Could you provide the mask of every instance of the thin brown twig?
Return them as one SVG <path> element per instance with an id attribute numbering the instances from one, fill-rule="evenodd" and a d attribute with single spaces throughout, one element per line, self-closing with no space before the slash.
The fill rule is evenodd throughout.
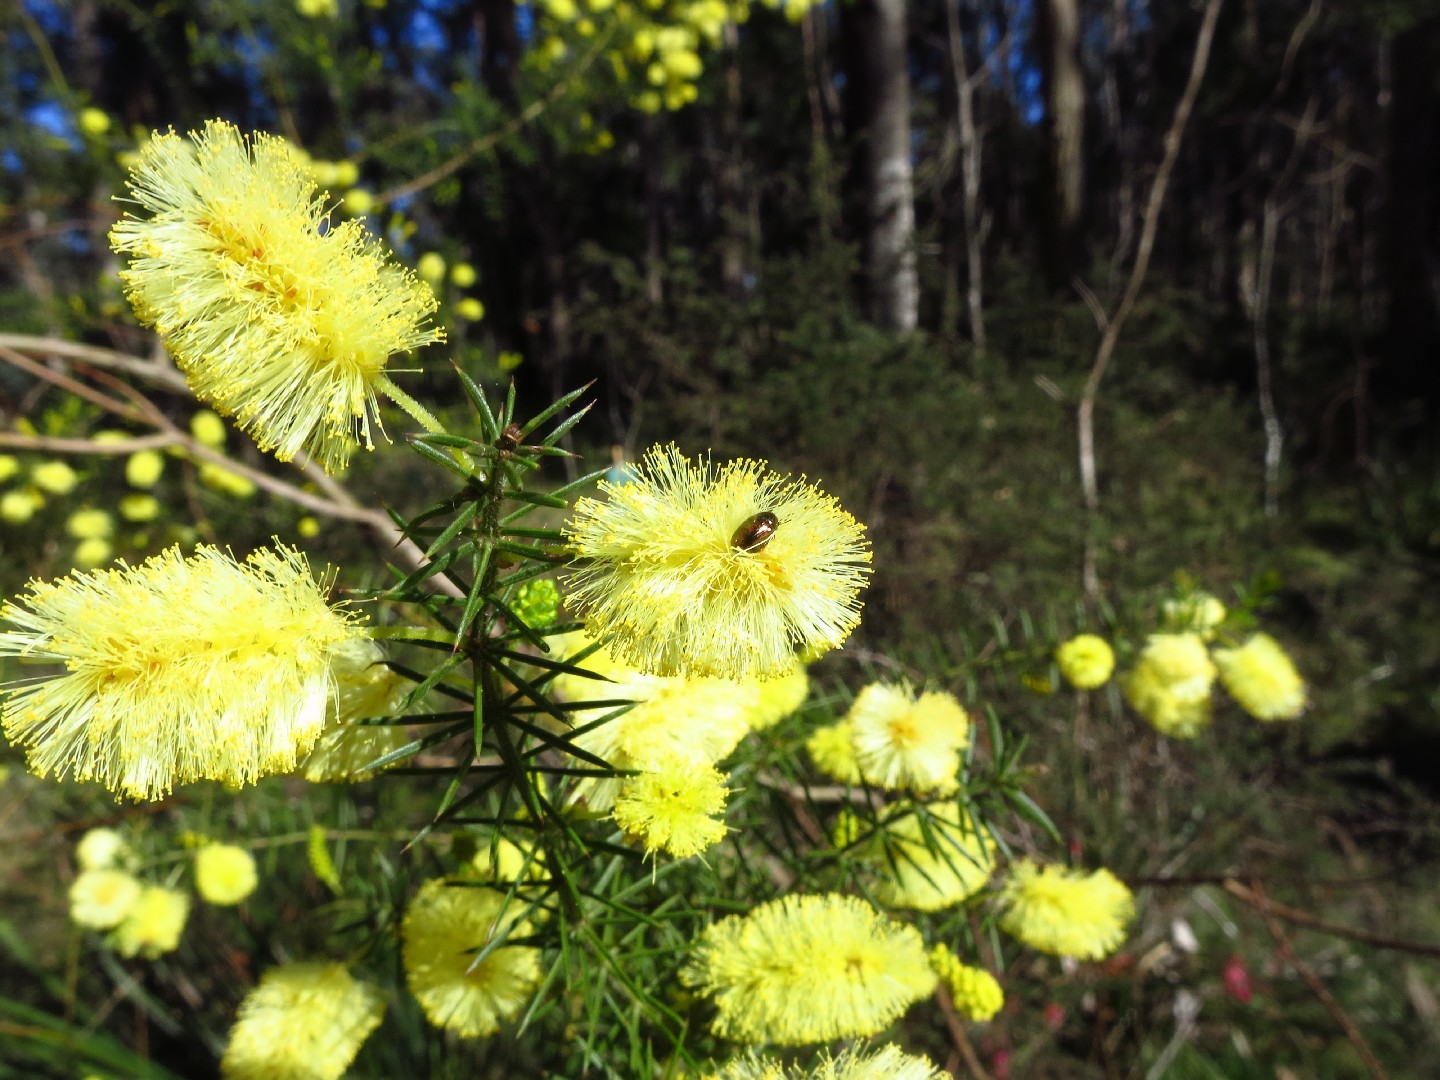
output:
<path id="1" fill-rule="evenodd" d="M 1387 1080 L 1387 1074 L 1369 1046 L 1359 1029 L 1325 986 L 1311 967 L 1300 958 L 1284 929 L 1272 911 L 1267 899 L 1257 885 L 1254 893 L 1256 906 L 1261 912 L 1267 927 L 1281 954 L 1302 978 L 1341 1028 L 1364 1062 L 1374 1080 Z"/>
<path id="2" fill-rule="evenodd" d="M 1440 958 L 1440 945 L 1404 940 L 1325 921 L 1302 910 L 1271 901 L 1256 884 L 1250 888 L 1234 878 L 1226 878 L 1221 886 L 1226 892 L 1269 916 L 1273 916 L 1312 930 L 1360 942 L 1374 947 L 1407 952 L 1418 955 Z"/>
<path id="3" fill-rule="evenodd" d="M 942 982 L 937 988 L 936 997 L 942 1011 L 950 1037 L 966 1066 L 973 1080 L 992 1080 L 990 1074 L 985 1070 L 965 1029 L 964 1023 L 957 1013 L 947 986 Z"/>

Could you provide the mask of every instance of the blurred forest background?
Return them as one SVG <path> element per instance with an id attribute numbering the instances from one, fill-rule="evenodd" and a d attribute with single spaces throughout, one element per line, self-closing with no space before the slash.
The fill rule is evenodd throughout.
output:
<path id="1" fill-rule="evenodd" d="M 1240 879 L 1320 921 L 1417 942 L 1440 940 L 1435 904 L 1440 738 L 1440 295 L 1440 0 L 831 0 L 546 0 L 14 0 L 0 8 L 0 349 L 24 333 L 151 356 L 157 345 L 129 316 L 106 242 L 129 155 L 151 129 L 191 130 L 213 116 L 285 136 L 310 154 L 341 215 L 361 215 L 434 285 L 450 338 L 397 380 L 420 399 L 463 416 L 447 356 L 493 387 L 514 379 L 529 411 L 591 379 L 597 408 L 574 433 L 579 471 L 673 438 L 688 452 L 755 456 L 819 480 L 871 529 L 877 566 L 858 640 L 822 671 L 852 683 L 867 655 L 990 701 L 1034 745 L 1035 793 L 1072 845 L 1136 883 L 1147 911 L 1123 965 L 1057 981 L 1023 1018 L 999 1022 L 980 1054 L 995 1075 L 1181 1077 L 1434 1075 L 1440 1002 L 1435 956 L 1271 921 L 1218 886 Z M 1262 624 L 1290 647 L 1310 686 L 1310 711 L 1284 731 L 1222 723 L 1195 743 L 1164 742 L 1127 714 L 1113 689 L 1084 714 L 1050 683 L 1049 648 L 1079 628 L 1137 640 L 1177 581 L 1263 605 Z M 371 534 L 275 493 L 213 483 L 177 463 L 156 488 L 165 513 L 108 539 L 131 560 L 175 540 L 214 539 L 242 551 L 275 534 L 341 566 L 375 564 Z M 3 925 L 17 960 L 0 993 L 36 1002 L 29 969 L 68 940 L 52 866 L 79 823 L 77 805 L 10 779 L 0 809 L 14 852 L 0 856 Z M 79 486 L 0 524 L 3 592 L 74 564 L 76 505 L 112 506 L 126 489 L 122 459 L 69 455 Z M 0 451 L 34 463 L 111 421 L 8 363 L 0 366 Z M 397 448 L 358 461 L 344 483 L 362 503 L 424 504 L 424 463 Z M 303 487 L 318 479 L 268 462 L 232 432 L 234 459 Z M 1173 944 L 1174 920 L 1194 925 L 1197 954 Z M 194 403 L 155 392 L 182 425 Z"/>

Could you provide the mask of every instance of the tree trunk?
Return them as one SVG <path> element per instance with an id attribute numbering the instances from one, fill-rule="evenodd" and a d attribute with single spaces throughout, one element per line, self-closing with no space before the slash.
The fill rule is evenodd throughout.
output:
<path id="1" fill-rule="evenodd" d="M 844 101 L 848 132 L 854 141 L 853 184 L 856 189 L 855 208 L 862 239 L 869 306 L 873 320 L 902 334 L 914 330 L 918 320 L 918 285 L 914 244 L 915 222 L 911 158 L 906 37 L 905 0 L 856 0 L 842 6 L 843 50 L 846 78 Z"/>
<path id="2" fill-rule="evenodd" d="M 1064 288 L 1085 266 L 1082 230 L 1085 194 L 1084 159 L 1084 118 L 1086 95 L 1080 52 L 1080 14 L 1077 0 L 1037 0 L 1035 7 L 1037 41 L 1040 52 L 1042 87 L 1045 106 L 1044 131 L 1046 137 L 1045 186 L 1041 203 L 1041 261 L 1048 281 L 1054 288 Z"/>

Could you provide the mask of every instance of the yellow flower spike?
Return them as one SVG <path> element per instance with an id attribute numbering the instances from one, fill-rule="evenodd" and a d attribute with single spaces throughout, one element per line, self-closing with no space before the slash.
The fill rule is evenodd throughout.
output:
<path id="1" fill-rule="evenodd" d="M 969 719 L 960 703 L 949 693 L 927 692 L 914 699 L 909 688 L 878 683 L 865 687 L 855 699 L 845 719 L 850 724 L 856 762 L 861 775 L 870 783 L 892 790 L 906 790 L 917 793 L 949 794 L 958 789 L 957 773 L 960 763 L 960 752 L 969 743 Z"/>
<path id="2" fill-rule="evenodd" d="M 923 826 L 914 808 L 899 803 L 884 825 L 884 835 L 867 856 L 882 876 L 874 889 L 877 900 L 886 906 L 936 912 L 962 903 L 983 888 L 995 869 L 995 843 L 989 836 L 980 834 L 972 818 L 954 803 L 933 804 L 928 807 L 928 819 Z"/>
<path id="3" fill-rule="evenodd" d="M 340 1080 L 369 1035 L 382 1022 L 386 997 L 376 988 L 354 979 L 342 964 L 294 963 L 268 970 L 241 1003 L 220 1067 L 223 1080 Z"/>
<path id="4" fill-rule="evenodd" d="M 6 685 L 0 721 L 7 739 L 26 748 L 30 767 L 36 774 L 98 780 L 113 792 L 139 799 L 161 799 L 175 784 L 210 778 L 234 785 L 254 783 L 261 775 L 290 771 L 318 737 L 335 684 L 328 665 L 338 647 L 364 635 L 354 616 L 326 605 L 326 586 L 315 581 L 303 556 L 288 548 L 260 549 L 244 562 L 204 545 L 187 559 L 174 547 L 136 566 L 75 573 L 51 583 L 32 581 L 25 596 L 5 604 L 0 615 L 16 629 L 0 633 L 0 655 L 64 666 L 63 674 Z"/>
<path id="5" fill-rule="evenodd" d="M 927 961 L 923 940 L 916 929 L 889 920 L 855 897 L 829 894 L 786 897 L 758 905 L 748 915 L 727 917 L 705 928 L 680 979 L 714 1001 L 718 1013 L 711 1028 L 721 1037 L 751 1044 L 770 1043 L 787 1046 L 876 1034 L 900 1017 L 910 1005 L 932 993 L 938 980 Z"/>
<path id="6" fill-rule="evenodd" d="M 72 491 L 79 481 L 78 474 L 65 462 L 56 460 L 41 463 L 32 468 L 31 479 L 36 487 L 47 494 L 58 495 L 65 495 Z"/>
<path id="7" fill-rule="evenodd" d="M 1115 656 L 1112 648 L 1104 639 L 1092 634 L 1080 634 L 1063 643 L 1056 651 L 1056 660 L 1062 675 L 1071 686 L 1081 690 L 1092 690 L 1103 686 L 1110 678 L 1115 666 Z"/>
<path id="8" fill-rule="evenodd" d="M 106 828 L 95 828 L 87 831 L 76 846 L 76 861 L 83 870 L 107 869 L 116 866 L 128 856 L 129 850 L 121 834 L 115 830 Z"/>
<path id="9" fill-rule="evenodd" d="M 1126 698 L 1134 709 L 1164 735 L 1179 738 L 1193 738 L 1210 725 L 1211 717 L 1211 691 L 1217 670 L 1197 633 L 1151 634 L 1136 666 L 1125 680 L 1123 687 Z"/>
<path id="10" fill-rule="evenodd" d="M 299 770 L 308 782 L 361 782 L 374 776 L 378 770 L 371 764 L 410 743 L 410 736 L 404 724 L 369 724 L 361 721 L 392 716 L 399 711 L 412 685 L 385 665 L 383 651 L 371 640 L 359 637 L 340 646 L 330 664 L 337 686 L 337 693 L 327 714 L 326 730 Z"/>
<path id="11" fill-rule="evenodd" d="M 1235 648 L 1216 648 L 1213 653 L 1223 687 L 1248 714 L 1262 721 L 1283 721 L 1296 719 L 1306 707 L 1305 685 L 1289 656 L 1276 640 L 1264 633 L 1256 633 L 1244 644 Z"/>
<path id="12" fill-rule="evenodd" d="M 1057 866 L 1040 867 L 1025 859 L 1013 866 L 1000 896 L 1004 912 L 999 923 L 1003 930 L 1040 952 L 1083 960 L 1100 960 L 1114 952 L 1124 941 L 1125 929 L 1134 914 L 1133 898 L 1129 889 L 1105 868 L 1087 875 Z"/>
<path id="13" fill-rule="evenodd" d="M 180 937 L 189 914 L 190 900 L 186 893 L 159 886 L 146 886 L 141 891 L 133 906 L 113 932 L 112 939 L 115 947 L 124 957 L 140 955 L 153 959 L 178 947 Z"/>
<path id="14" fill-rule="evenodd" d="M 788 1068 L 782 1063 L 752 1051 L 742 1058 L 725 1064 L 718 1072 L 704 1074 L 704 1080 L 948 1080 L 949 1074 L 938 1068 L 925 1056 L 907 1054 L 893 1043 L 872 1049 L 854 1048 L 832 1058 L 827 1051 L 814 1070 L 794 1064 Z"/>
<path id="15" fill-rule="evenodd" d="M 141 897 L 142 884 L 129 873 L 117 869 L 97 868 L 86 870 L 79 874 L 69 889 L 69 913 L 71 921 L 79 926 L 91 929 L 110 929 L 121 923 L 130 913 Z"/>
<path id="16" fill-rule="evenodd" d="M 202 484 L 216 491 L 234 498 L 243 499 L 251 497 L 257 491 L 254 482 L 241 474 L 209 462 L 204 462 L 200 464 L 199 477 Z"/>
<path id="17" fill-rule="evenodd" d="M 984 1022 L 993 1018 L 1004 1005 L 1004 994 L 999 984 L 987 970 L 962 963 L 947 946 L 940 944 L 931 949 L 930 960 L 933 968 L 950 991 L 954 1005 L 959 1013 L 972 1021 Z"/>
<path id="18" fill-rule="evenodd" d="M 722 820 L 728 792 L 722 775 L 711 766 L 678 759 L 662 762 L 658 769 L 621 780 L 612 813 L 615 821 L 628 838 L 643 844 L 648 857 L 662 851 L 677 858 L 686 858 L 700 854 L 724 838 L 727 829 Z"/>
<path id="19" fill-rule="evenodd" d="M 777 677 L 791 670 L 797 648 L 836 648 L 859 623 L 859 593 L 869 579 L 871 552 L 862 526 L 831 498 L 807 483 L 769 472 L 763 462 L 742 459 L 717 467 L 706 459 L 692 465 L 673 445 L 650 449 L 625 484 L 599 483 L 608 500 L 580 499 L 565 530 L 580 563 L 570 579 L 567 603 L 583 615 L 592 636 L 607 636 L 609 650 L 639 670 L 663 676 L 698 675 L 736 679 Z"/>
<path id="20" fill-rule="evenodd" d="M 502 918 L 503 894 L 488 888 L 451 884 L 441 878 L 425 881 L 407 911 L 402 925 L 403 959 L 409 987 L 431 1023 L 468 1039 L 495 1033 L 505 1021 L 520 1013 L 540 981 L 539 950 L 531 947 L 504 945 L 493 949 L 477 964 L 477 951 L 488 946 L 496 936 L 517 937 L 530 933 L 529 923 L 516 920 L 517 908 L 513 903 Z"/>
<path id="21" fill-rule="evenodd" d="M 253 892 L 257 884 L 257 872 L 255 860 L 248 850 L 237 846 L 211 843 L 200 847 L 195 856 L 196 889 L 207 903 L 219 906 L 228 906 L 238 904 Z"/>
<path id="22" fill-rule="evenodd" d="M 126 481 L 133 487 L 141 489 L 153 488 L 162 475 L 164 467 L 164 456 L 158 450 L 143 450 L 129 456 L 125 468 Z"/>
<path id="23" fill-rule="evenodd" d="M 261 133 L 245 139 L 234 126 L 216 119 L 188 138 L 159 133 L 147 143 L 128 182 L 132 202 L 150 215 L 142 218 L 127 214 L 109 233 L 113 249 L 132 258 L 121 276 L 138 317 L 160 333 L 197 396 L 236 421 L 264 449 L 287 461 L 304 450 L 328 473 L 344 467 L 356 445 L 371 447 L 379 392 L 401 402 L 383 369 L 391 356 L 444 338 L 441 332 L 424 324 L 437 305 L 428 287 L 394 265 L 380 244 L 355 220 L 331 223 L 304 159 L 283 140 Z"/>

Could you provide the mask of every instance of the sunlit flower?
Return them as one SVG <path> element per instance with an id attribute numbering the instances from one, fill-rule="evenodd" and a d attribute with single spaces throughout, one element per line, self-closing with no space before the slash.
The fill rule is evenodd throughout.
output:
<path id="1" fill-rule="evenodd" d="M 832 778 L 842 783 L 856 785 L 863 781 L 856 758 L 853 737 L 853 726 L 850 721 L 844 720 L 818 729 L 806 740 L 806 749 L 818 768 Z"/>
<path id="2" fill-rule="evenodd" d="M 1092 634 L 1080 634 L 1063 643 L 1056 651 L 1056 660 L 1062 675 L 1073 687 L 1083 690 L 1097 689 L 1107 682 L 1114 670 L 1115 656 L 1111 646 L 1104 639 Z"/>
<path id="3" fill-rule="evenodd" d="M 98 537 L 92 537 L 81 541 L 76 547 L 72 559 L 75 567 L 81 570 L 89 570 L 110 562 L 113 555 L 113 548 L 109 541 Z"/>
<path id="4" fill-rule="evenodd" d="M 158 451 L 151 448 L 133 453 L 127 460 L 125 468 L 126 481 L 133 487 L 147 489 L 152 488 L 159 480 L 164 470 L 164 456 Z"/>
<path id="5" fill-rule="evenodd" d="M 1199 635 L 1194 633 L 1150 635 L 1136 666 L 1123 683 L 1124 694 L 1133 708 L 1163 734 L 1178 738 L 1193 738 L 1209 725 L 1211 717 L 1211 690 L 1217 672 Z"/>
<path id="6" fill-rule="evenodd" d="M 858 1048 L 846 1051 L 834 1058 L 827 1052 L 813 1068 L 796 1065 L 787 1066 L 781 1062 L 751 1051 L 744 1057 L 727 1063 L 717 1071 L 703 1074 L 703 1080 L 948 1080 L 949 1074 L 939 1069 L 925 1056 L 907 1054 L 893 1043 L 869 1050 Z"/>
<path id="7" fill-rule="evenodd" d="M 1013 865 L 1000 898 L 1004 911 L 999 924 L 1007 932 L 1037 951 L 1084 960 L 1097 960 L 1109 955 L 1124 941 L 1126 927 L 1134 914 L 1133 899 L 1129 889 L 1105 868 L 1087 875 L 1057 866 L 1040 867 L 1026 860 Z"/>
<path id="8" fill-rule="evenodd" d="M 554 695 L 563 702 L 580 703 L 591 700 L 636 702 L 634 706 L 616 715 L 618 704 L 570 711 L 575 746 L 619 769 L 653 771 L 675 760 L 709 767 L 727 756 L 746 735 L 756 699 L 755 684 L 711 678 L 664 677 L 640 674 L 618 661 L 603 648 L 571 663 L 609 679 L 605 682 L 564 672 L 553 681 Z M 610 809 L 618 792 L 619 779 L 585 779 L 576 786 L 576 796 L 584 798 L 589 808 L 600 813 Z M 589 644 L 584 635 L 567 635 L 550 639 L 556 656 L 574 658 Z"/>
<path id="9" fill-rule="evenodd" d="M 38 510 L 44 506 L 45 500 L 36 490 L 28 489 L 9 491 L 0 496 L 0 518 L 12 524 L 22 524 L 30 520 Z"/>
<path id="10" fill-rule="evenodd" d="M 214 411 L 202 408 L 192 415 L 189 424 L 191 432 L 197 441 L 208 448 L 217 450 L 223 448 L 226 440 L 226 426 L 224 420 Z"/>
<path id="11" fill-rule="evenodd" d="M 956 791 L 960 752 L 969 742 L 969 719 L 962 706 L 950 693 L 924 692 L 916 700 L 907 688 L 876 683 L 864 688 L 856 697 L 845 719 L 850 725 L 856 761 L 862 776 L 870 783 L 893 790 L 946 794 Z"/>
<path id="12" fill-rule="evenodd" d="M 110 231 L 112 247 L 132 260 L 121 276 L 138 317 L 161 334 L 197 396 L 236 421 L 261 447 L 285 461 L 306 450 L 328 473 L 344 466 L 359 441 L 369 448 L 379 392 L 386 392 L 385 366 L 390 356 L 441 339 L 441 333 L 424 325 L 437 303 L 428 288 L 390 262 L 384 250 L 357 221 L 332 222 L 303 157 L 281 139 L 260 133 L 246 139 L 229 123 L 213 119 L 187 140 L 171 132 L 152 136 L 128 182 L 132 202 L 150 215 L 141 219 L 128 214 Z"/>
<path id="13" fill-rule="evenodd" d="M 343 965 L 327 963 L 294 963 L 270 969 L 242 1001 L 220 1066 L 224 1080 L 340 1080 L 369 1035 L 381 1022 L 386 1005 L 381 991 L 352 977 Z"/>
<path id="14" fill-rule="evenodd" d="M 363 722 L 395 715 L 403 704 L 411 684 L 385 665 L 382 649 L 368 638 L 356 638 L 342 644 L 335 652 L 330 667 L 338 689 L 327 713 L 326 728 L 299 770 L 311 782 L 358 782 L 372 777 L 378 770 L 372 765 L 412 741 L 404 724 Z"/>
<path id="15" fill-rule="evenodd" d="M 722 820 L 728 793 L 723 777 L 712 766 L 678 759 L 661 762 L 657 768 L 622 780 L 613 810 L 614 820 L 627 836 L 644 845 L 647 856 L 662 850 L 680 859 L 702 853 L 724 837 L 726 828 Z"/>
<path id="16" fill-rule="evenodd" d="M 20 469 L 20 463 L 14 456 L 6 454 L 0 454 L 0 483 L 6 482 L 19 473 Z"/>
<path id="17" fill-rule="evenodd" d="M 161 798 L 176 784 L 204 778 L 245 785 L 268 773 L 291 771 L 320 733 L 334 684 L 328 664 L 337 647 L 364 633 L 350 614 L 330 608 L 302 555 L 286 548 L 256 550 L 244 563 L 204 545 L 186 560 L 175 547 L 136 566 L 73 574 L 52 583 L 32 582 L 26 596 L 4 605 L 0 615 L 18 629 L 0 634 L 0 655 L 64 666 L 63 674 L 8 685 L 1 719 L 7 739 L 28 749 L 29 765 L 37 774 L 98 780 L 112 791 L 143 799 Z"/>
<path id="18" fill-rule="evenodd" d="M 756 685 L 756 700 L 748 717 L 752 730 L 763 731 L 796 711 L 805 700 L 809 692 L 809 678 L 804 666 L 797 661 L 790 671 L 775 678 L 759 681 Z"/>
<path id="19" fill-rule="evenodd" d="M 186 893 L 160 886 L 146 886 L 112 935 L 113 944 L 122 955 L 132 957 L 138 954 L 153 959 L 162 954 L 176 949 L 189 913 L 190 899 Z"/>
<path id="20" fill-rule="evenodd" d="M 1273 638 L 1264 633 L 1256 633 L 1244 644 L 1235 648 L 1216 648 L 1213 655 L 1224 687 L 1249 715 L 1263 721 L 1291 720 L 1299 716 L 1306 704 L 1305 686 L 1287 653 Z"/>
<path id="21" fill-rule="evenodd" d="M 37 488 L 49 494 L 58 495 L 66 495 L 79 483 L 79 476 L 67 463 L 57 460 L 39 463 L 31 471 L 31 481 Z"/>
<path id="22" fill-rule="evenodd" d="M 1227 617 L 1227 609 L 1219 599 L 1206 592 L 1196 592 L 1178 599 L 1168 599 L 1162 603 L 1162 615 L 1166 629 L 1175 633 L 1194 633 L 1207 642 L 1213 639 L 1219 626 Z"/>
<path id="23" fill-rule="evenodd" d="M 491 1034 L 523 1009 L 540 980 L 539 949 L 503 944 L 493 948 L 495 938 L 522 936 L 529 932 L 528 923 L 516 921 L 516 902 L 501 917 L 506 898 L 492 888 L 451 884 L 442 878 L 425 882 L 409 907 L 402 926 L 403 960 L 409 986 L 431 1023 L 467 1038 Z"/>
<path id="24" fill-rule="evenodd" d="M 141 897 L 142 884 L 130 874 L 120 870 L 103 868 L 85 870 L 75 878 L 68 891 L 70 920 L 79 926 L 95 929 L 109 929 L 117 925 L 129 915 Z"/>
<path id="25" fill-rule="evenodd" d="M 912 1003 L 930 994 L 936 985 L 919 932 L 879 914 L 856 897 L 830 894 L 786 897 L 758 905 L 748 915 L 725 918 L 705 928 L 680 978 L 713 1001 L 718 1013 L 711 1026 L 717 1035 L 744 1043 L 793 1045 L 875 1034 L 900 1017 Z"/>
<path id="26" fill-rule="evenodd" d="M 695 465 L 672 446 L 651 448 L 627 484 L 600 483 L 607 500 L 580 499 L 566 531 L 581 565 L 571 578 L 567 602 L 584 616 L 591 636 L 603 637 L 619 659 L 657 675 L 693 674 L 731 678 L 771 677 L 790 671 L 797 647 L 823 650 L 838 647 L 859 622 L 859 592 L 869 576 L 870 550 L 862 527 L 836 501 L 809 484 L 767 471 L 763 462 L 742 459 L 717 467 L 707 459 Z"/>
<path id="27" fill-rule="evenodd" d="M 94 828 L 87 831 L 76 846 L 76 859 L 81 869 L 90 870 L 109 868 L 118 864 L 130 853 L 128 847 L 120 833 L 115 830 L 107 828 Z"/>
<path id="28" fill-rule="evenodd" d="M 985 969 L 963 964 L 947 946 L 940 944 L 931 949 L 930 960 L 933 968 L 950 991 L 956 1010 L 968 1019 L 979 1022 L 989 1021 L 1004 1005 L 1003 990 L 993 976 Z"/>
<path id="29" fill-rule="evenodd" d="M 237 846 L 211 843 L 200 848 L 195 855 L 196 888 L 202 898 L 210 904 L 225 906 L 237 904 L 253 892 L 257 883 L 256 862 L 248 850 Z"/>
<path id="30" fill-rule="evenodd" d="M 886 906 L 936 912 L 963 902 L 983 888 L 993 872 L 995 843 L 988 835 L 982 835 L 968 813 L 954 803 L 930 804 L 923 822 L 917 809 L 902 804 L 892 813 L 864 855 L 881 873 L 874 894 Z"/>
<path id="31" fill-rule="evenodd" d="M 130 494 L 125 496 L 120 500 L 118 508 L 121 515 L 124 519 L 130 522 L 140 523 L 152 521 L 159 516 L 160 504 L 157 498 L 148 494 Z"/>
<path id="32" fill-rule="evenodd" d="M 75 510 L 66 521 L 66 530 L 69 535 L 77 539 L 83 540 L 96 538 L 103 539 L 113 535 L 114 523 L 109 513 L 99 508 L 88 507 Z"/>

